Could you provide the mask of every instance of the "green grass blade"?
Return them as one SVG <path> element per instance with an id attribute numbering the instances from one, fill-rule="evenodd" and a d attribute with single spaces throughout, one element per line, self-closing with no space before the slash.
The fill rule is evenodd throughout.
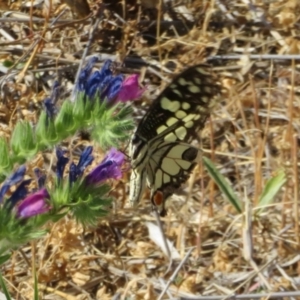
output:
<path id="1" fill-rule="evenodd" d="M 276 176 L 268 180 L 261 195 L 259 199 L 259 207 L 262 207 L 258 210 L 258 214 L 262 212 L 265 206 L 266 206 L 272 203 L 276 195 L 280 190 L 285 183 L 286 181 L 286 175 L 283 170 L 280 170 Z"/>
<path id="2" fill-rule="evenodd" d="M 0 286 L 2 290 L 2 291 L 6 297 L 7 300 L 11 300 L 10 294 L 9 293 L 7 289 L 1 273 L 0 271 Z"/>
<path id="3" fill-rule="evenodd" d="M 203 157 L 203 161 L 206 168 L 208 172 L 211 177 L 215 182 L 228 200 L 235 208 L 237 212 L 242 213 L 242 204 L 237 196 L 234 192 L 230 185 L 227 182 L 225 178 L 217 169 L 212 162 L 212 161 L 205 157 Z"/>
<path id="4" fill-rule="evenodd" d="M 11 255 L 9 254 L 5 254 L 7 255 L 0 256 L 0 266 L 6 262 L 6 261 L 10 259 Z"/>
<path id="5" fill-rule="evenodd" d="M 36 269 L 34 267 L 34 300 L 39 300 L 38 286 L 38 282 L 36 273 Z"/>

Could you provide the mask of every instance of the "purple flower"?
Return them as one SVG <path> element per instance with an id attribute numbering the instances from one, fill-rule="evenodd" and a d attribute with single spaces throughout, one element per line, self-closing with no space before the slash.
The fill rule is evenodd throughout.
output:
<path id="1" fill-rule="evenodd" d="M 0 190 L 0 203 L 1 203 L 5 194 L 10 187 L 14 185 L 20 183 L 18 182 L 22 181 L 26 171 L 26 167 L 22 165 L 22 166 L 18 167 L 20 168 L 8 178 L 7 179 L 3 184 Z"/>
<path id="2" fill-rule="evenodd" d="M 85 180 L 88 185 L 94 184 L 98 184 L 108 179 L 120 179 L 122 176 L 121 167 L 124 161 L 125 157 L 125 155 L 114 148 L 111 148 L 111 149 L 107 155 L 101 163 L 87 175 Z"/>
<path id="3" fill-rule="evenodd" d="M 141 88 L 140 89 L 139 80 L 138 82 L 139 76 L 138 74 L 134 74 L 129 76 L 123 81 L 123 82 L 118 94 L 116 101 L 119 102 L 123 102 L 135 100 L 140 98 L 145 91 L 147 87 Z"/>
<path id="4" fill-rule="evenodd" d="M 26 218 L 41 214 L 42 214 L 49 211 L 50 210 L 50 206 L 48 205 L 47 201 L 50 197 L 46 189 L 44 188 L 32 194 L 27 197 L 18 205 L 16 209 L 17 211 L 17 216 L 22 218 Z"/>

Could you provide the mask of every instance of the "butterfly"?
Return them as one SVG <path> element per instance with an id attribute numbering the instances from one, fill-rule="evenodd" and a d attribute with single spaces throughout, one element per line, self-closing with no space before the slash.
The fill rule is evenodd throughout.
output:
<path id="1" fill-rule="evenodd" d="M 161 214 L 164 214 L 164 203 L 189 177 L 192 171 L 199 161 L 201 157 L 201 153 L 200 149 L 191 145 L 192 140 L 197 139 L 199 131 L 203 128 L 207 118 L 220 95 L 221 88 L 216 77 L 213 73 L 209 65 L 202 64 L 190 67 L 178 75 L 161 93 L 153 102 L 144 116 L 139 123 L 132 137 L 130 148 L 131 163 L 132 171 L 130 181 L 130 191 L 129 200 L 132 206 L 140 201 L 147 185 L 151 191 L 151 200 Z"/>

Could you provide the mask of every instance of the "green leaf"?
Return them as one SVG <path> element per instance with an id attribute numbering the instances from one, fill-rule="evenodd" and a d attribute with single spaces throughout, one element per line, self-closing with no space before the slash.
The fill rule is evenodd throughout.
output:
<path id="1" fill-rule="evenodd" d="M 0 256 L 0 266 L 6 262 L 6 261 L 10 259 L 11 255 L 9 254 L 4 255 Z"/>
<path id="2" fill-rule="evenodd" d="M 8 68 L 12 67 L 14 64 L 14 62 L 10 60 L 5 60 L 2 62 L 3 66 L 4 66 Z"/>
<path id="3" fill-rule="evenodd" d="M 266 206 L 273 202 L 274 199 L 276 195 L 280 190 L 285 183 L 287 179 L 286 180 L 286 175 L 283 170 L 280 170 L 276 176 L 268 180 L 261 195 L 259 199 L 259 207 L 262 207 L 258 210 L 258 214 L 262 212 Z"/>
<path id="4" fill-rule="evenodd" d="M 78 127 L 81 123 L 81 126 L 86 123 L 89 122 L 92 111 L 95 105 L 93 102 L 84 99 L 84 93 L 80 93 L 77 97 L 77 98 L 73 104 L 73 117 Z"/>
<path id="5" fill-rule="evenodd" d="M 13 166 L 11 162 L 9 154 L 9 149 L 6 141 L 2 136 L 0 139 L 0 154 L 1 152 L 0 159 L 0 173 L 2 176 L 7 176 L 10 172 Z M 2 182 L 5 178 L 5 177 L 2 179 L 1 177 L 0 181 Z"/>
<path id="6" fill-rule="evenodd" d="M 13 213 L 8 211 L 6 208 L 0 207 L 0 253 L 4 253 L 6 251 L 10 249 L 14 249 L 23 244 L 33 239 L 39 238 L 47 233 L 45 230 L 41 230 L 37 225 L 37 221 L 36 221 L 39 216 L 27 218 L 25 223 L 23 219 L 15 217 L 17 216 Z"/>
<path id="7" fill-rule="evenodd" d="M 70 185 L 68 179 L 66 178 L 61 184 L 57 183 L 55 185 L 54 189 L 51 191 L 49 191 L 50 194 L 53 207 L 53 209 L 57 212 L 62 207 L 68 206 L 70 201 L 71 201 L 70 190 Z"/>
<path id="8" fill-rule="evenodd" d="M 53 121 L 51 120 L 50 119 L 47 125 L 47 116 L 45 112 L 43 111 L 40 116 L 39 120 L 36 127 L 36 137 L 38 145 L 39 150 L 41 150 L 44 148 L 52 146 L 56 143 L 58 142 L 58 140 L 56 132 Z"/>
<path id="9" fill-rule="evenodd" d="M 29 122 L 23 121 L 19 121 L 16 125 L 12 134 L 11 143 L 11 147 L 15 155 L 16 156 L 21 159 L 24 158 L 28 158 L 33 156 L 36 152 L 36 144 L 35 142 L 33 129 Z"/>
<path id="10" fill-rule="evenodd" d="M 71 133 L 74 134 L 76 130 L 72 112 L 73 110 L 73 106 L 71 102 L 67 100 L 65 100 L 56 118 L 55 119 L 55 125 L 56 131 L 60 139 L 63 139 L 69 136 Z"/>
<path id="11" fill-rule="evenodd" d="M 4 294 L 5 294 L 7 300 L 11 300 L 10 294 L 9 293 L 7 289 L 1 273 L 0 271 L 0 285 Z"/>
<path id="12" fill-rule="evenodd" d="M 77 199 L 77 201 L 76 205 L 72 206 L 70 210 L 70 212 L 72 215 L 76 220 L 78 222 L 85 226 L 95 226 L 99 220 L 99 219 L 104 217 L 108 215 L 109 211 L 109 206 L 111 203 L 111 199 L 104 198 L 104 199 L 97 197 L 93 197 L 93 195 L 90 195 L 84 199 L 80 198 Z"/>
<path id="13" fill-rule="evenodd" d="M 92 116 L 94 126 L 91 133 L 92 137 L 96 142 L 100 144 L 103 149 L 107 149 L 109 147 L 118 145 L 120 141 L 125 141 L 129 139 L 129 136 L 134 127 L 132 118 L 131 117 L 132 110 L 131 107 L 120 103 L 110 108 L 108 107 L 106 103 L 102 103 L 98 111 L 94 111 Z"/>
<path id="14" fill-rule="evenodd" d="M 107 194 L 111 190 L 111 186 L 106 184 L 94 185 L 87 185 L 84 180 L 78 180 L 72 187 L 71 192 L 69 198 L 70 212 L 73 217 L 80 223 L 84 225 L 88 225 L 95 226 L 100 218 L 107 216 L 108 212 L 108 208 L 111 204 L 112 200 L 108 198 Z"/>
<path id="15" fill-rule="evenodd" d="M 242 204 L 237 196 L 234 192 L 230 185 L 228 183 L 225 178 L 217 169 L 212 162 L 212 161 L 205 157 L 203 157 L 203 162 L 211 177 L 215 182 L 228 200 L 234 206 L 237 211 L 237 212 L 242 213 Z"/>

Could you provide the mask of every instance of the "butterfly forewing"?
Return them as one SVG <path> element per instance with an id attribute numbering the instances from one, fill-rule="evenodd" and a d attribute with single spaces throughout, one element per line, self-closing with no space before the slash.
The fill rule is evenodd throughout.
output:
<path id="1" fill-rule="evenodd" d="M 199 160 L 199 150 L 188 144 L 196 137 L 200 129 L 202 129 L 208 116 L 220 93 L 220 87 L 207 65 L 197 65 L 186 70 L 177 76 L 172 82 L 158 97 L 152 104 L 146 114 L 140 122 L 131 141 L 132 173 L 131 177 L 130 196 L 130 202 L 134 204 L 139 201 L 141 197 L 147 182 L 151 190 L 152 200 L 157 205 L 156 196 L 159 192 L 164 198 L 170 195 L 184 182 L 188 179 L 190 173 Z"/>

